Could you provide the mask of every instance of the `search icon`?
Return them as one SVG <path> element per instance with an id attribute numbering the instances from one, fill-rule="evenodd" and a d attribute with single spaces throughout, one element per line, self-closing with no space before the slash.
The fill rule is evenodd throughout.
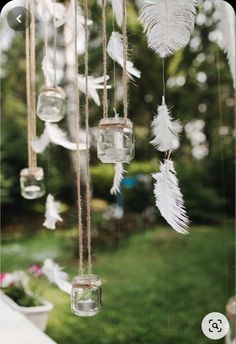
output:
<path id="1" fill-rule="evenodd" d="M 212 328 L 219 330 L 218 324 L 217 323 L 213 323 L 212 326 Z"/>

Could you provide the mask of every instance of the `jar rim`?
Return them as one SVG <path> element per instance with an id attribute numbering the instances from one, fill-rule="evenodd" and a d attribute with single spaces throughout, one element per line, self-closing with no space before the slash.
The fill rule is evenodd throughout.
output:
<path id="1" fill-rule="evenodd" d="M 44 177 L 44 172 L 42 167 L 36 167 L 32 168 L 28 167 L 23 169 L 22 169 L 20 173 L 20 176 L 33 176 L 37 178 Z"/>
<path id="2" fill-rule="evenodd" d="M 120 117 L 116 116 L 117 117 L 107 117 L 100 120 L 99 124 L 99 128 L 108 127 L 113 127 L 128 128 L 132 129 L 133 128 L 133 124 L 129 118 Z"/>
<path id="3" fill-rule="evenodd" d="M 90 275 L 84 274 L 80 275 L 78 275 L 73 278 L 72 282 L 72 286 L 85 286 L 89 287 L 92 286 L 101 286 L 101 280 L 97 277 L 99 276 L 92 274 Z"/>
<path id="4" fill-rule="evenodd" d="M 42 86 L 40 90 L 41 92 L 48 91 L 52 91 L 60 94 L 64 97 L 66 97 L 66 93 L 65 93 L 64 89 L 59 86 L 53 87 L 55 86 L 49 86 L 43 85 L 45 86 Z"/>

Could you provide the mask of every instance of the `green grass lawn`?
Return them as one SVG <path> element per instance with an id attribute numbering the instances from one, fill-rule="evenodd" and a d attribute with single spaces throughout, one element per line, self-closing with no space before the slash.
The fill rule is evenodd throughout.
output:
<path id="1" fill-rule="evenodd" d="M 50 313 L 47 334 L 60 344 L 203 344 L 212 342 L 204 337 L 201 331 L 201 321 L 205 314 L 214 311 L 224 312 L 224 308 L 228 298 L 234 294 L 234 231 L 233 226 L 229 225 L 225 228 L 221 227 L 193 227 L 190 235 L 184 237 L 178 235 L 169 228 L 158 228 L 142 233 L 137 233 L 119 245 L 118 249 L 105 251 L 97 248 L 94 252 L 94 272 L 103 279 L 103 299 L 104 307 L 101 313 L 92 318 L 78 318 L 71 313 L 69 296 L 58 290 L 56 286 L 50 285 L 44 278 L 40 278 L 40 295 L 54 303 L 54 310 Z M 74 231 L 58 231 L 52 232 L 43 230 L 31 236 L 15 238 L 3 238 L 2 251 L 2 271 L 10 271 L 27 268 L 32 263 L 41 261 L 47 257 L 54 258 L 56 262 L 62 265 L 72 278 L 77 273 L 78 265 L 74 257 L 76 240 Z"/>

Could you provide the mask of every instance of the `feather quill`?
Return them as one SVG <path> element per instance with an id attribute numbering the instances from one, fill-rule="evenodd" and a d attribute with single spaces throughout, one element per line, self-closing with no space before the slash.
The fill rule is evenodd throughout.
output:
<path id="1" fill-rule="evenodd" d="M 46 203 L 45 220 L 43 224 L 46 228 L 54 230 L 56 228 L 56 224 L 59 220 L 61 223 L 62 219 L 60 215 L 59 216 L 60 203 L 55 201 L 54 196 L 53 197 L 50 193 L 47 197 Z"/>
<path id="2" fill-rule="evenodd" d="M 187 45 L 194 27 L 196 15 L 196 0 L 145 0 L 143 5 L 140 10 L 140 20 L 144 27 L 144 30 L 147 36 L 148 46 L 163 58 L 164 58 L 173 54 L 181 48 Z"/>
<path id="3" fill-rule="evenodd" d="M 170 225 L 173 229 L 182 234 L 188 234 L 187 230 L 190 222 L 188 218 L 184 204 L 183 196 L 179 187 L 179 184 L 174 167 L 173 162 L 167 159 L 161 164 L 160 168 L 160 172 L 153 174 L 153 177 L 156 181 L 154 187 L 154 192 L 156 203 L 156 205 L 159 209 L 161 214 Z"/>
<path id="4" fill-rule="evenodd" d="M 165 103 L 165 98 L 163 97 L 162 105 L 158 107 L 158 114 L 154 118 L 151 125 L 152 130 L 153 140 L 149 142 L 158 150 L 163 152 L 175 149 L 179 146 L 179 134 L 182 130 L 182 126 L 179 120 L 173 120 L 170 112 Z"/>
<path id="5" fill-rule="evenodd" d="M 123 38 L 121 34 L 117 32 L 112 32 L 112 34 L 109 40 L 107 47 L 107 52 L 112 59 L 116 62 L 123 68 L 124 63 L 123 56 Z M 141 73 L 139 70 L 134 67 L 133 62 L 129 61 L 127 61 L 127 73 L 130 78 L 132 74 L 134 76 L 140 79 Z"/>
<path id="6" fill-rule="evenodd" d="M 123 168 L 123 164 L 121 163 L 116 163 L 115 165 L 114 163 L 115 175 L 114 173 L 113 185 L 110 191 L 111 194 L 115 195 L 120 192 L 121 183 L 123 179 L 123 175 L 126 171 Z"/>
<path id="7" fill-rule="evenodd" d="M 88 93 L 89 97 L 93 99 L 93 100 L 97 106 L 100 106 L 100 99 L 97 90 L 99 89 L 103 89 L 104 85 L 103 84 L 104 78 L 102 77 L 94 78 L 93 76 L 89 76 L 88 79 Z M 85 94 L 86 90 L 86 80 L 84 75 L 78 75 L 78 84 L 79 90 Z M 109 89 L 112 87 L 109 85 L 108 84 L 107 89 Z M 109 76 L 107 75 L 106 79 L 109 80 Z"/>
<path id="8" fill-rule="evenodd" d="M 61 290 L 68 294 L 72 294 L 71 293 L 72 286 L 70 282 L 68 282 L 68 276 L 66 272 L 62 271 L 62 268 L 52 260 L 48 258 L 46 259 L 45 259 L 42 267 L 42 271 L 51 283 L 55 283 Z"/>
<path id="9" fill-rule="evenodd" d="M 236 18 L 235 13 L 233 8 L 228 2 L 221 0 L 218 6 L 218 7 L 220 18 L 220 29 L 222 33 L 223 38 L 219 45 L 224 51 L 226 53 L 229 64 L 230 69 L 233 79 L 234 88 L 236 89 L 236 69 L 235 71 L 236 65 Z"/>

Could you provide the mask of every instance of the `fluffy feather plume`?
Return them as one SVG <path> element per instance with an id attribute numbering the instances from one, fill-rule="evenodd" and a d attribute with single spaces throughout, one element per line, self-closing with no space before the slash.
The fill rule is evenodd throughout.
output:
<path id="1" fill-rule="evenodd" d="M 71 293 L 72 286 L 70 282 L 68 282 L 68 277 L 67 273 L 63 272 L 61 267 L 52 260 L 48 258 L 44 261 L 42 268 L 42 271 L 51 283 L 55 283 L 61 290 L 68 294 L 72 294 Z"/>
<path id="2" fill-rule="evenodd" d="M 42 61 L 42 69 L 44 76 L 46 86 L 53 86 L 54 84 L 54 73 L 55 75 L 54 66 L 52 61 L 49 57 L 45 56 L 44 57 Z M 55 65 L 56 71 L 56 81 L 59 85 L 63 77 L 63 71 L 56 66 Z"/>
<path id="3" fill-rule="evenodd" d="M 126 171 L 123 168 L 123 164 L 121 163 L 116 163 L 115 165 L 114 163 L 115 175 L 114 173 L 113 185 L 110 191 L 110 193 L 115 195 L 120 192 L 120 189 L 121 183 L 123 179 L 123 175 Z"/>
<path id="4" fill-rule="evenodd" d="M 77 144 L 72 142 L 67 139 L 67 135 L 63 130 L 59 128 L 57 124 L 52 124 L 48 122 L 45 123 L 45 128 L 43 134 L 37 139 L 31 143 L 31 145 L 34 151 L 39 154 L 39 153 L 43 153 L 46 148 L 50 142 L 63 147 L 70 150 L 76 150 L 77 148 Z M 79 148 L 81 151 L 86 150 L 86 145 L 85 140 L 83 137 L 81 141 L 85 141 L 80 143 Z"/>
<path id="5" fill-rule="evenodd" d="M 123 15 L 122 0 L 110 0 L 110 1 L 112 5 L 113 14 L 115 15 L 116 19 L 116 21 L 119 27 L 121 27 L 123 19 Z"/>
<path id="6" fill-rule="evenodd" d="M 97 90 L 99 89 L 103 89 L 104 85 L 103 84 L 104 79 L 103 77 L 95 78 L 93 76 L 89 76 L 88 79 L 88 94 L 90 98 L 92 98 L 97 106 L 100 106 L 100 99 Z M 86 92 L 86 80 L 84 76 L 82 75 L 78 75 L 78 86 L 80 91 L 84 93 Z M 109 89 L 112 87 L 109 85 L 108 84 L 107 89 Z M 107 75 L 106 79 L 109 80 L 109 76 Z"/>
<path id="7" fill-rule="evenodd" d="M 109 40 L 107 47 L 107 51 L 110 57 L 116 62 L 123 68 L 124 63 L 123 56 L 123 38 L 121 34 L 117 32 L 112 32 L 112 34 Z M 127 61 L 127 73 L 130 78 L 132 75 L 140 79 L 141 73 L 139 70 L 134 67 L 133 62 L 129 61 Z"/>
<path id="8" fill-rule="evenodd" d="M 235 13 L 233 8 L 228 2 L 221 0 L 220 1 L 218 7 L 220 18 L 220 29 L 222 33 L 223 38 L 221 42 L 220 41 L 220 46 L 225 52 L 226 53 L 230 68 L 231 73 L 233 78 L 234 87 L 236 90 L 236 69 L 235 71 L 236 63 L 236 18 Z"/>
<path id="9" fill-rule="evenodd" d="M 179 120 L 173 120 L 170 112 L 165 103 L 165 98 L 163 97 L 162 105 L 158 107 L 158 114 L 155 116 L 151 125 L 152 130 L 153 140 L 149 142 L 158 150 L 163 152 L 175 149 L 179 146 L 179 134 L 182 130 L 182 126 Z"/>
<path id="10" fill-rule="evenodd" d="M 197 0 L 145 0 L 140 12 L 140 20 L 144 27 L 147 36 L 148 46 L 163 58 L 171 55 L 181 48 L 187 45 L 190 39 L 191 34 L 194 28 L 196 13 L 195 5 Z"/>
<path id="11" fill-rule="evenodd" d="M 160 171 L 161 172 L 153 174 L 153 177 L 156 181 L 154 187 L 154 192 L 156 203 L 156 205 L 159 209 L 161 214 L 165 219 L 172 227 L 173 229 L 182 234 L 188 234 L 187 228 L 188 228 L 190 222 L 188 218 L 184 204 L 183 196 L 179 187 L 179 184 L 173 164 L 173 162 L 169 160 L 165 160 L 163 164 L 161 162 Z"/>
<path id="12" fill-rule="evenodd" d="M 43 224 L 46 228 L 54 230 L 56 228 L 56 224 L 59 220 L 61 223 L 62 219 L 60 215 L 59 216 L 60 203 L 55 201 L 54 196 L 53 197 L 50 193 L 47 197 L 46 203 L 45 220 Z"/>

